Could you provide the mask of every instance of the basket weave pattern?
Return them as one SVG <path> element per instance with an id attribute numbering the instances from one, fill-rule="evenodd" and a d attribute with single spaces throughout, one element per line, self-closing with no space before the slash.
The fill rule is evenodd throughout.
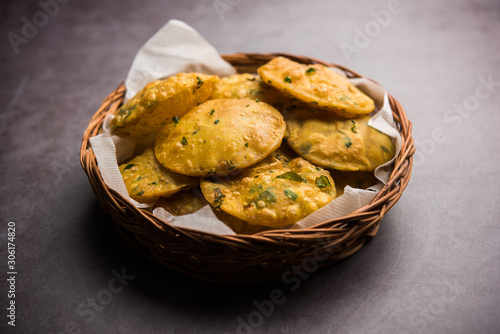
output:
<path id="1" fill-rule="evenodd" d="M 243 284 L 261 281 L 279 280 L 283 274 L 295 265 L 302 266 L 307 262 L 313 264 L 315 270 L 352 255 L 377 233 L 381 220 L 385 214 L 400 198 L 410 179 L 415 149 L 411 132 L 411 123 L 407 118 L 402 107 L 392 96 L 388 96 L 397 127 L 402 137 L 402 150 L 395 160 L 394 168 L 389 181 L 370 204 L 346 216 L 326 221 L 306 229 L 290 229 L 267 231 L 252 235 L 221 236 L 183 228 L 178 228 L 165 223 L 147 211 L 135 207 L 126 199 L 108 187 L 102 179 L 89 139 L 100 133 L 103 122 L 108 113 L 112 113 L 122 104 L 126 88 L 122 83 L 118 88 L 105 99 L 99 109 L 92 118 L 84 134 L 80 155 L 81 163 L 104 212 L 111 215 L 122 237 L 140 251 L 143 255 L 160 264 L 206 281 L 228 284 Z M 286 54 L 234 54 L 222 56 L 240 72 L 255 73 L 256 68 L 273 58 L 281 55 L 302 63 L 318 63 L 328 66 L 333 66 L 344 70 L 349 78 L 360 78 L 360 75 L 346 68 L 314 59 Z"/>

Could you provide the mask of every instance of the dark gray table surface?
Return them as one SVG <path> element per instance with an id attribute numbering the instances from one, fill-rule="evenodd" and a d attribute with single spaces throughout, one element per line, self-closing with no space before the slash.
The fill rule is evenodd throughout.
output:
<path id="1" fill-rule="evenodd" d="M 500 231 L 499 222 L 500 148 L 500 4 L 499 0 L 455 1 L 249 1 L 239 0 L 179 1 L 96 1 L 70 0 L 10 1 L 0 3 L 0 66 L 1 70 L 0 97 L 1 168 L 0 207 L 0 332 L 20 333 L 296 333 L 500 333 Z M 102 212 L 78 160 L 83 131 L 104 98 L 125 78 L 134 56 L 142 44 L 170 19 L 181 19 L 199 31 L 221 53 L 248 52 L 288 52 L 342 64 L 379 82 L 403 105 L 412 124 L 417 150 L 411 182 L 398 203 L 384 217 L 377 237 L 350 258 L 312 275 L 295 290 L 281 282 L 232 287 L 206 284 L 147 261 L 119 237 L 109 216 Z M 8 297 L 8 223 L 15 222 L 16 272 L 15 297 Z M 284 291 L 284 301 L 263 312 L 259 308 L 275 288 Z M 15 300 L 15 327 L 8 325 L 9 301 Z"/>

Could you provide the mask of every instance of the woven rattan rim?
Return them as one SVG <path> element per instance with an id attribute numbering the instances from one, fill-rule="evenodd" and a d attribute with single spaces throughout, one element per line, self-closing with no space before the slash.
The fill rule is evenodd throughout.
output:
<path id="1" fill-rule="evenodd" d="M 108 187 L 101 177 L 95 156 L 90 144 L 90 138 L 100 133 L 103 122 L 107 114 L 115 111 L 123 101 L 126 88 L 122 83 L 115 91 L 105 98 L 101 106 L 92 118 L 84 134 L 80 155 L 81 164 L 86 174 L 104 212 L 111 215 L 122 237 L 148 258 L 165 266 L 205 281 L 228 284 L 245 284 L 254 282 L 279 280 L 288 273 L 293 266 L 308 266 L 310 272 L 326 266 L 354 254 L 369 240 L 375 236 L 384 215 L 400 198 L 410 179 L 415 149 L 411 134 L 412 126 L 399 102 L 390 95 L 388 97 L 398 129 L 402 137 L 402 151 L 395 159 L 394 168 L 389 181 L 370 204 L 346 216 L 326 221 L 306 229 L 293 229 L 267 231 L 252 235 L 223 236 L 172 226 L 163 222 L 149 212 L 135 207 L 126 199 Z M 222 56 L 240 72 L 254 72 L 257 67 L 277 56 L 284 56 L 302 63 L 318 63 L 343 69 L 349 78 L 358 78 L 363 76 L 342 66 L 328 63 L 315 59 L 287 54 L 248 54 L 239 53 Z"/>

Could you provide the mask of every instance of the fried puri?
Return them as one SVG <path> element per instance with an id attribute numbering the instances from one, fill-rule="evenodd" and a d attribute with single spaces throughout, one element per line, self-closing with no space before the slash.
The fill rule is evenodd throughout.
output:
<path id="1" fill-rule="evenodd" d="M 294 223 L 330 202 L 335 196 L 335 184 L 328 171 L 313 165 L 300 157 L 292 159 L 286 165 L 271 155 L 254 166 L 245 169 L 236 177 L 221 177 L 207 178 L 201 181 L 200 186 L 204 196 L 212 206 L 251 224 L 267 226 L 273 228 L 280 228 Z"/>
<path id="2" fill-rule="evenodd" d="M 331 177 L 332 177 L 335 183 L 336 189 L 337 197 L 343 195 L 345 187 L 348 186 L 359 189 L 366 189 L 376 184 L 377 180 L 373 172 L 353 171 L 346 171 L 330 170 Z"/>
<path id="3" fill-rule="evenodd" d="M 322 167 L 345 171 L 372 171 L 378 166 L 387 162 L 394 156 L 395 148 L 390 137 L 369 125 L 370 116 L 364 115 L 351 119 L 342 118 L 332 113 L 326 113 L 320 110 L 311 110 L 303 108 L 297 108 L 288 112 L 286 116 L 287 128 L 287 142 L 296 153 L 315 164 Z"/>
<path id="4" fill-rule="evenodd" d="M 301 64 L 284 57 L 277 57 L 257 69 L 258 73 L 266 84 L 276 88 L 284 94 L 298 99 L 306 103 L 311 106 L 325 109 L 347 118 L 355 117 L 357 115 L 367 114 L 374 110 L 375 106 L 374 101 L 358 89 L 347 79 L 326 66 L 319 64 L 309 65 Z"/>
<path id="5" fill-rule="evenodd" d="M 139 139 L 157 131 L 165 124 L 172 123 L 174 119 L 180 117 L 193 107 L 209 98 L 212 93 L 214 85 L 218 80 L 218 76 L 198 73 L 181 73 L 163 80 L 160 80 L 148 83 L 146 86 L 120 108 L 111 123 L 111 131 L 117 135 L 130 138 Z"/>
<path id="6" fill-rule="evenodd" d="M 283 117 L 275 108 L 265 103 L 246 98 L 242 99 L 225 99 L 209 100 L 192 109 L 176 122 L 166 126 L 158 132 L 155 145 L 155 153 L 157 158 L 164 167 L 178 173 L 195 176 L 207 176 L 211 174 L 224 175 L 236 170 L 248 167 L 263 159 L 280 146 L 286 127 Z"/>
<path id="7" fill-rule="evenodd" d="M 154 207 L 161 207 L 170 213 L 175 216 L 179 216 L 194 213 L 200 209 L 208 203 L 202 194 L 198 187 L 183 191 L 180 191 L 174 195 L 167 198 L 161 197 Z"/>
<path id="8" fill-rule="evenodd" d="M 283 104 L 286 100 L 280 92 L 273 88 L 263 84 L 262 79 L 258 75 L 247 73 L 241 73 L 222 78 L 215 84 L 213 92 L 210 99 L 222 99 L 229 98 L 233 99 L 248 98 L 265 102 L 274 106 L 279 103 Z"/>
<path id="9" fill-rule="evenodd" d="M 140 202 L 156 201 L 160 196 L 167 197 L 172 195 L 183 189 L 191 187 L 199 183 L 199 179 L 171 172 L 160 165 L 155 157 L 153 149 L 149 148 L 144 151 L 141 155 L 135 157 L 127 163 L 122 164 L 119 168 L 128 191 L 130 197 Z"/>
<path id="10" fill-rule="evenodd" d="M 210 98 L 213 99 L 238 98 L 262 99 L 265 88 L 261 84 L 261 80 L 259 76 L 248 73 L 244 73 L 240 74 L 236 74 L 222 78 L 215 84 L 213 92 Z"/>
<path id="11" fill-rule="evenodd" d="M 173 215 L 178 216 L 194 213 L 209 203 L 205 198 L 198 187 L 183 191 L 181 191 L 176 194 L 168 198 L 160 198 L 155 205 L 155 207 L 161 207 Z M 269 227 L 257 225 L 252 225 L 240 219 L 230 215 L 220 210 L 214 210 L 214 214 L 237 234 L 246 234 L 246 235 L 258 233 L 269 229 Z"/>

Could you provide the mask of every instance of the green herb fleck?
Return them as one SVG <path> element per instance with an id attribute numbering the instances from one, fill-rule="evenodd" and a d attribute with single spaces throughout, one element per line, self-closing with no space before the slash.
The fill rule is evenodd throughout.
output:
<path id="1" fill-rule="evenodd" d="M 215 112 L 215 109 L 212 109 L 209 113 L 210 116 L 214 114 L 213 113 Z"/>
<path id="2" fill-rule="evenodd" d="M 198 129 L 191 134 L 194 135 L 202 128 L 200 128 Z"/>
<path id="3" fill-rule="evenodd" d="M 344 144 L 346 148 L 347 149 L 351 147 L 352 145 L 352 141 L 347 137 L 345 138 L 343 139 L 345 139 L 345 143 Z"/>
<path id="4" fill-rule="evenodd" d="M 252 186 L 249 192 L 249 194 L 252 194 L 256 192 L 261 192 L 263 189 L 262 185 L 258 185 L 256 186 Z M 255 178 L 260 177 L 258 176 L 260 175 L 256 175 L 256 176 L 253 177 Z"/>
<path id="5" fill-rule="evenodd" d="M 123 116 L 128 110 L 125 106 L 123 106 L 119 109 L 118 116 Z"/>
<path id="6" fill-rule="evenodd" d="M 307 141 L 308 142 L 305 142 L 299 146 L 299 151 L 303 154 L 308 154 L 310 151 L 312 147 L 312 143 Z"/>
<path id="7" fill-rule="evenodd" d="M 258 98 L 257 97 L 256 102 L 259 102 L 261 100 Z"/>
<path id="8" fill-rule="evenodd" d="M 148 183 L 148 185 L 158 185 L 157 182 L 150 182 L 152 183 Z"/>
<path id="9" fill-rule="evenodd" d="M 298 197 L 298 195 L 296 193 L 289 189 L 284 189 L 284 191 L 285 195 L 294 201 L 296 201 Z"/>
<path id="10" fill-rule="evenodd" d="M 248 148 L 249 144 L 248 142 L 247 143 L 246 142 L 244 146 L 246 147 L 244 148 Z"/>
<path id="11" fill-rule="evenodd" d="M 139 191 L 139 192 L 134 195 L 136 196 L 141 196 L 145 193 L 144 190 L 143 190 Z"/>
<path id="12" fill-rule="evenodd" d="M 197 88 L 201 87 L 204 82 L 198 75 L 197 78 L 197 85 L 196 83 L 197 87 L 195 88 Z"/>
<path id="13" fill-rule="evenodd" d="M 219 119 L 215 120 L 214 124 L 218 124 L 219 123 Z"/>
<path id="14" fill-rule="evenodd" d="M 227 166 L 228 164 L 227 170 L 232 170 L 236 168 L 236 167 L 231 160 L 227 160 L 229 161 L 226 161 Z"/>
<path id="15" fill-rule="evenodd" d="M 188 145 L 188 142 L 186 138 L 184 136 L 181 141 L 180 141 L 182 145 Z"/>
<path id="16" fill-rule="evenodd" d="M 222 200 L 225 196 L 221 191 L 219 188 L 215 188 L 214 191 L 214 203 L 218 203 L 217 204 L 215 207 L 215 209 L 220 209 L 220 207 L 222 204 Z"/>
<path id="17" fill-rule="evenodd" d="M 323 188 L 332 187 L 332 186 L 328 178 L 324 175 L 320 176 L 321 177 L 316 178 L 316 184 L 319 188 Z"/>
<path id="18" fill-rule="evenodd" d="M 173 118 L 172 116 L 172 120 L 176 126 L 179 122 L 180 120 L 180 118 L 178 116 L 174 116 Z"/>
<path id="19" fill-rule="evenodd" d="M 380 146 L 383 151 L 388 154 L 390 154 L 390 151 L 384 146 L 382 145 Z"/>
<path id="20" fill-rule="evenodd" d="M 356 126 L 356 122 L 353 120 L 351 120 L 352 125 L 351 130 L 353 133 L 357 133 Z"/>
<path id="21" fill-rule="evenodd" d="M 130 183 L 130 185 L 133 183 L 138 181 L 142 179 L 142 175 L 139 176 L 139 177 Z"/>
<path id="22" fill-rule="evenodd" d="M 136 105 L 133 106 L 127 109 L 124 109 L 122 113 L 122 110 L 120 110 L 120 114 L 124 115 L 126 113 L 125 117 L 123 119 L 124 122 L 132 113 L 132 112 L 136 107 Z"/>
<path id="23" fill-rule="evenodd" d="M 287 75 L 286 76 L 283 80 L 285 83 L 292 83 L 292 82 L 291 78 Z"/>
<path id="24" fill-rule="evenodd" d="M 315 74 L 316 70 L 316 69 L 311 67 L 307 69 L 305 73 L 307 74 L 305 75 L 311 75 Z"/>
<path id="25" fill-rule="evenodd" d="M 135 166 L 136 165 L 132 163 L 130 164 L 129 164 L 125 167 L 124 167 L 123 171 L 127 170 Z"/>
<path id="26" fill-rule="evenodd" d="M 339 132 L 344 135 L 344 139 L 343 137 L 345 148 L 346 146 L 346 149 L 350 148 L 352 144 L 352 142 L 347 134 L 341 130 L 336 130 Z"/>
<path id="27" fill-rule="evenodd" d="M 289 171 L 290 172 L 286 172 L 275 177 L 275 178 L 279 178 L 288 179 L 293 181 L 302 182 L 306 182 L 306 179 L 305 179 L 295 172 Z"/>
<path id="28" fill-rule="evenodd" d="M 261 201 L 261 200 L 267 203 L 274 203 L 276 202 L 276 198 L 274 194 L 274 193 L 269 190 L 265 190 L 260 193 L 256 199 L 256 202 Z"/>

